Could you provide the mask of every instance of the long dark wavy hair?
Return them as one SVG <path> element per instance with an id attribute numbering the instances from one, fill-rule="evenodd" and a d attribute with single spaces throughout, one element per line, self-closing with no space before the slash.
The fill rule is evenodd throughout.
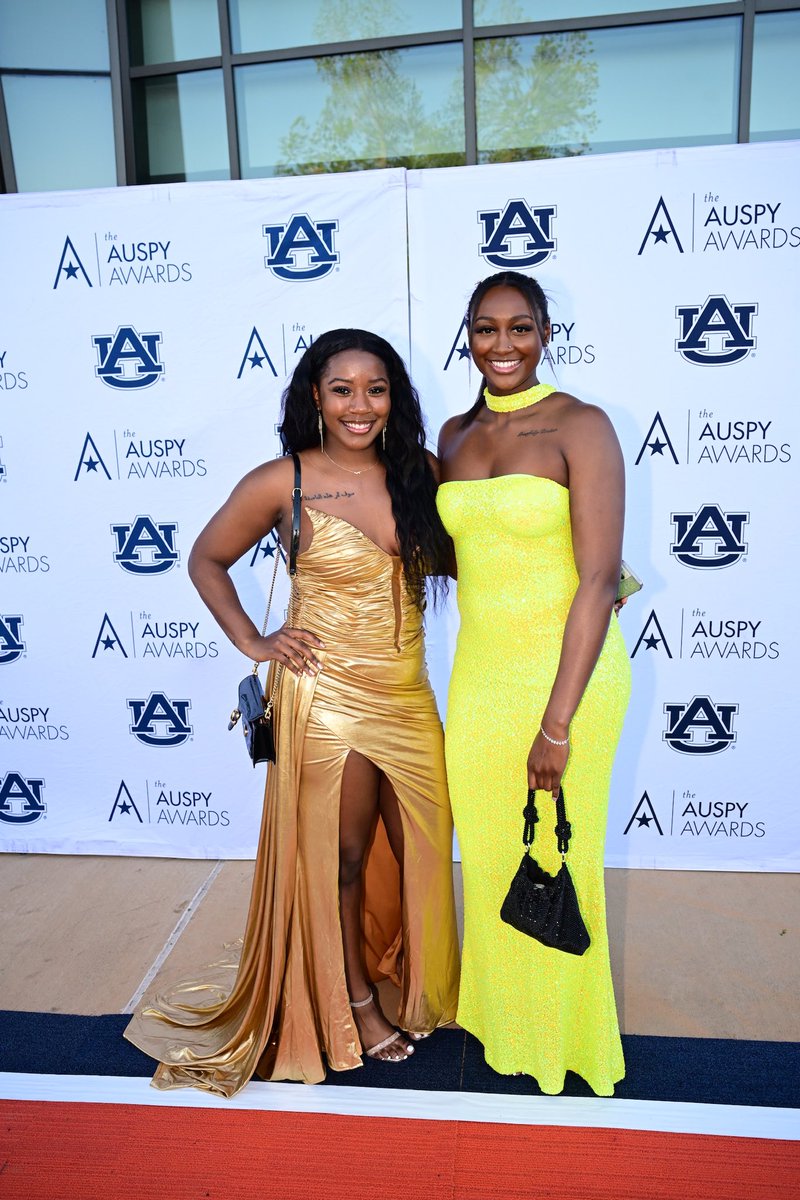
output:
<path id="1" fill-rule="evenodd" d="M 509 270 L 495 273 L 477 284 L 468 302 L 466 316 L 468 331 L 471 336 L 475 315 L 485 295 L 491 290 L 497 287 L 511 287 L 520 292 L 528 304 L 543 344 L 545 343 L 545 330 L 550 321 L 547 298 L 540 284 L 533 278 L 516 271 Z M 473 421 L 485 402 L 482 395 L 487 382 L 482 376 L 477 399 L 471 408 L 462 418 L 460 428 L 466 427 Z"/>
<path id="2" fill-rule="evenodd" d="M 391 406 L 384 447 L 379 437 L 374 443 L 379 459 L 384 463 L 399 547 L 409 593 L 421 610 L 425 608 L 426 580 L 435 598 L 446 590 L 446 576 L 452 553 L 452 546 L 435 505 L 436 482 L 425 449 L 426 441 L 424 421 L 419 400 L 402 359 L 387 341 L 374 333 L 359 329 L 335 329 L 318 336 L 301 357 L 283 394 L 281 438 L 285 452 L 299 452 L 319 445 L 318 416 L 311 387 L 318 387 L 326 365 L 333 356 L 344 351 L 359 350 L 373 355 L 383 362 L 389 381 Z"/>

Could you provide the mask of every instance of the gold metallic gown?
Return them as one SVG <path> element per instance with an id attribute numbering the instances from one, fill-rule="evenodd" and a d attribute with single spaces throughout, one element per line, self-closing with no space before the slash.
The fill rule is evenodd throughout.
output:
<path id="1" fill-rule="evenodd" d="M 363 921 L 368 971 L 374 980 L 390 976 L 401 988 L 398 1024 L 407 1031 L 427 1032 L 454 1019 L 457 1001 L 458 953 L 452 885 L 452 825 L 446 785 L 441 726 L 425 663 L 421 613 L 408 597 L 401 563 L 344 520 L 307 507 L 313 530 L 311 546 L 298 556 L 291 624 L 314 632 L 323 641 L 322 670 L 315 679 L 283 671 L 276 706 L 277 764 L 270 766 L 249 912 L 240 956 L 211 965 L 201 977 L 146 1001 L 129 1025 L 124 1036 L 160 1062 L 152 1083 L 159 1088 L 193 1086 L 231 1096 L 256 1073 L 265 1079 L 319 1082 L 325 1075 L 324 1059 L 336 1071 L 360 1066 L 361 1050 L 346 987 L 338 901 L 339 800 L 345 760 L 353 749 L 384 771 L 398 798 L 404 838 L 402 877 L 379 819 L 365 870 Z"/>
<path id="2" fill-rule="evenodd" d="M 609 1095 L 625 1073 L 609 964 L 605 909 L 603 852 L 611 770 L 630 690 L 630 664 L 616 618 L 612 618 L 603 648 L 570 727 L 571 747 L 564 780 L 567 816 L 573 831 L 567 859 L 592 944 L 581 958 L 546 947 L 500 921 L 500 907 L 521 858 L 527 755 L 542 718 L 558 666 L 564 627 L 578 581 L 571 541 L 568 490 L 550 479 L 514 473 L 497 478 L 447 483 L 439 487 L 437 504 L 456 547 L 460 624 L 446 717 L 446 757 L 452 808 L 462 856 L 465 921 L 461 987 L 457 1021 L 482 1041 L 488 1063 L 501 1074 L 532 1074 L 546 1094 L 562 1091 L 566 1069 L 580 1074 L 599 1095 Z M 556 847 L 554 806 L 548 794 L 540 792 L 533 854 L 547 872 L 555 873 L 561 863 Z"/>

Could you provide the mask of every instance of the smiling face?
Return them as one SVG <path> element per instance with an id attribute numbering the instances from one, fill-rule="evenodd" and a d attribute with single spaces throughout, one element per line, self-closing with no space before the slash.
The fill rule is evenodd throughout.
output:
<path id="1" fill-rule="evenodd" d="M 542 324 L 540 315 L 532 310 L 526 297 L 513 286 L 498 286 L 489 290 L 480 301 L 472 318 L 470 330 L 470 350 L 475 364 L 485 377 L 490 391 L 496 395 L 509 395 L 533 386 L 537 381 L 536 373 L 542 354 L 550 335 L 549 323 Z"/>
<path id="2" fill-rule="evenodd" d="M 385 427 L 391 406 L 389 376 L 385 365 L 380 358 L 368 352 L 354 349 L 340 352 L 329 358 L 322 371 L 319 383 L 312 388 L 315 403 L 321 412 L 326 432 L 325 440 L 337 443 L 343 449 L 352 452 L 370 447 Z"/>

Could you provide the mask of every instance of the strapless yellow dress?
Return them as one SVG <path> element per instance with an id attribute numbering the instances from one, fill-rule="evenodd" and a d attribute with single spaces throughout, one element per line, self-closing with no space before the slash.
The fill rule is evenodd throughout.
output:
<path id="1" fill-rule="evenodd" d="M 610 1095 L 625 1072 L 609 963 L 605 908 L 603 854 L 611 769 L 630 692 L 630 664 L 616 618 L 612 618 L 605 644 L 571 726 L 571 750 L 564 779 L 567 813 L 574 833 L 567 858 L 592 943 L 582 958 L 548 948 L 501 922 L 500 907 L 521 858 L 527 756 L 546 705 L 558 665 L 565 622 L 578 582 L 571 542 L 568 489 L 546 478 L 517 474 L 492 479 L 451 482 L 439 486 L 437 506 L 456 547 L 460 624 L 446 718 L 446 761 L 453 814 L 462 857 L 465 923 L 458 1022 L 483 1043 L 488 1064 L 503 1075 L 521 1071 L 534 1077 L 544 1093 L 561 1092 L 567 1069 L 577 1073 L 600 1095 Z M 551 874 L 558 870 L 554 806 L 548 794 L 539 793 L 534 855 Z"/>
<path id="2" fill-rule="evenodd" d="M 292 624 L 315 632 L 326 648 L 318 653 L 324 667 L 315 679 L 282 672 L 276 707 L 277 764 L 270 766 L 250 906 L 240 954 L 225 958 L 164 994 L 146 999 L 124 1035 L 160 1063 L 152 1084 L 162 1089 L 191 1086 L 231 1096 L 256 1073 L 264 1079 L 316 1082 L 325 1077 L 325 1062 L 336 1071 L 360 1066 L 362 1053 L 347 994 L 338 907 L 339 796 L 345 760 L 352 749 L 370 759 L 389 779 L 398 797 L 405 840 L 402 877 L 379 820 L 365 875 L 364 929 L 367 963 L 372 979 L 392 977 L 401 989 L 399 1025 L 408 1031 L 429 1032 L 455 1018 L 458 982 L 458 948 L 452 885 L 452 822 L 447 795 L 442 729 L 426 668 L 421 614 L 407 594 L 401 560 L 387 554 L 354 526 L 341 519 L 307 507 L 313 531 L 311 546 L 299 555 L 292 602 Z"/>

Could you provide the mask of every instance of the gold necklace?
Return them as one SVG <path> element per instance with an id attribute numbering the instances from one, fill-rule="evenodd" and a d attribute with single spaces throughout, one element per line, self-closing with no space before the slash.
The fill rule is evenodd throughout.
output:
<path id="1" fill-rule="evenodd" d="M 380 461 L 379 459 L 371 465 L 360 470 L 355 470 L 348 468 L 337 462 L 330 456 L 326 450 L 322 446 L 322 452 L 334 465 L 343 470 L 354 475 L 359 476 L 373 469 L 378 465 Z"/>

